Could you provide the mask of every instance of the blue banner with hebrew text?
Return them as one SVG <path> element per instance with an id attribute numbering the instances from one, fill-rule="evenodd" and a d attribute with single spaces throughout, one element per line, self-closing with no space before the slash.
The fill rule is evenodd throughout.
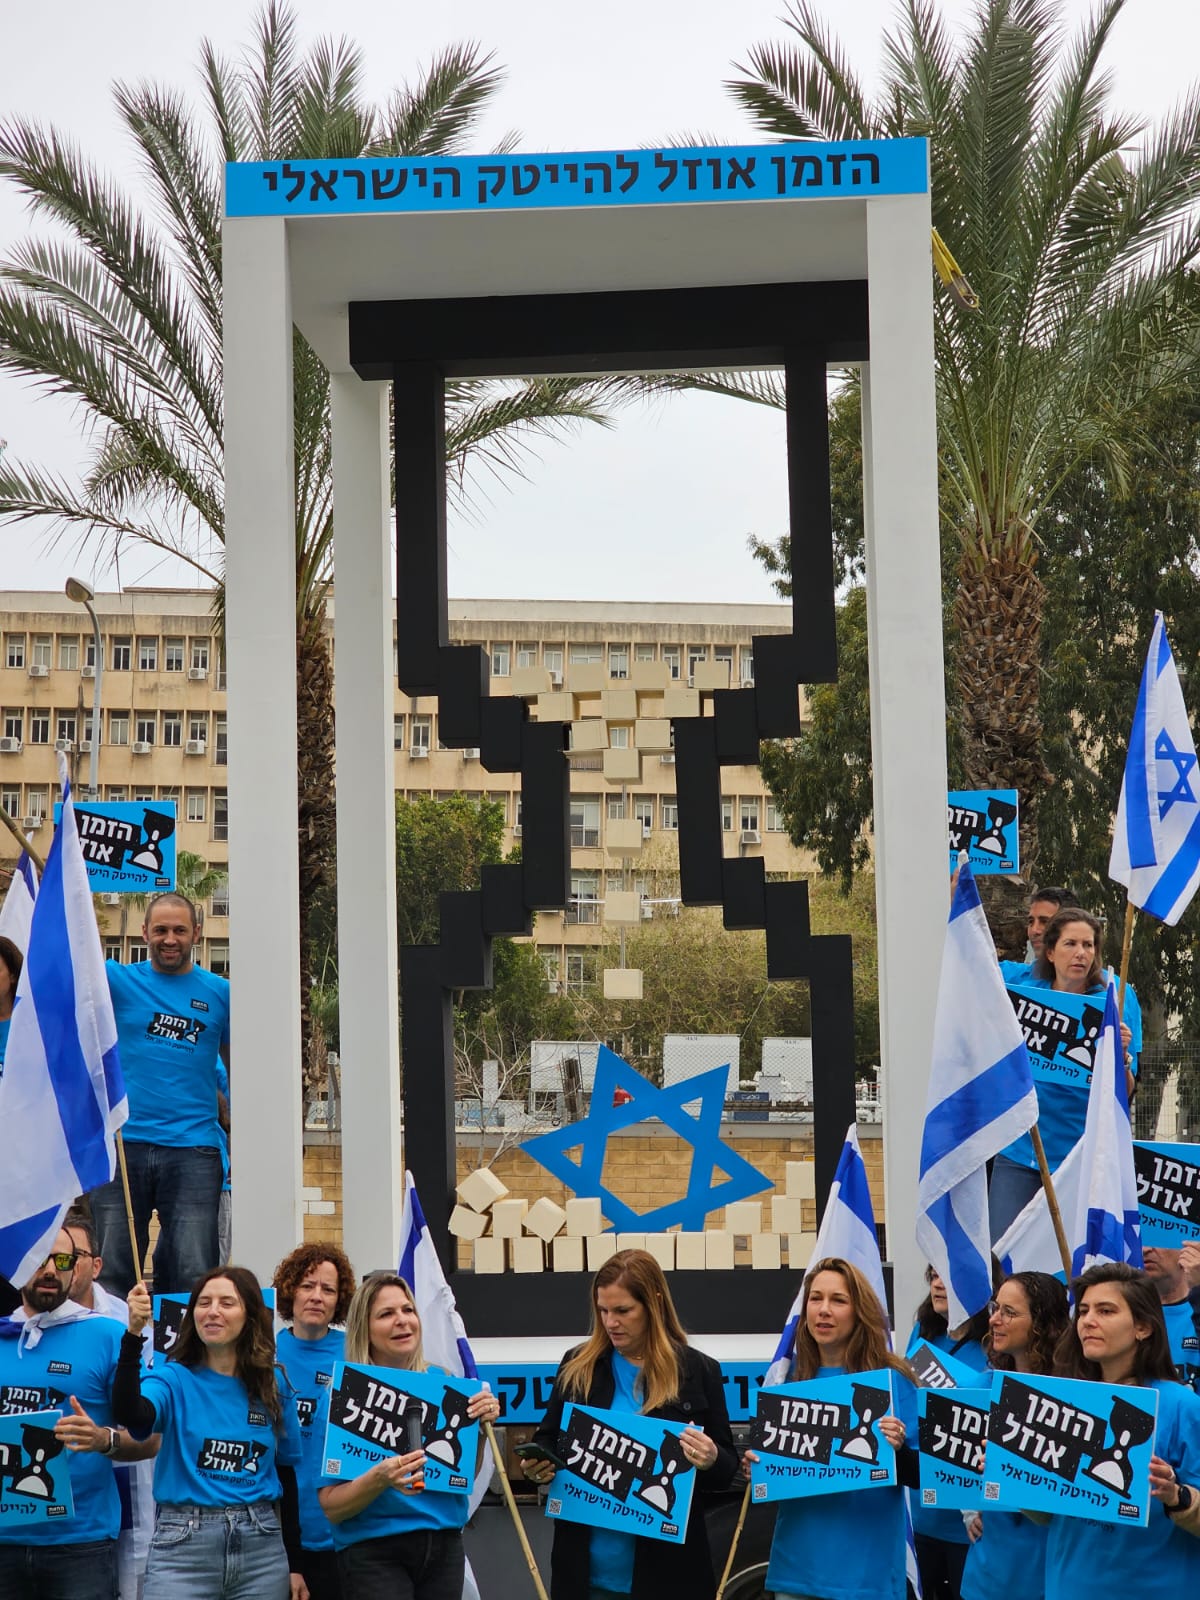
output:
<path id="1" fill-rule="evenodd" d="M 751 1466 L 751 1496 L 756 1503 L 894 1485 L 896 1481 L 895 1452 L 878 1425 L 892 1410 L 891 1371 L 882 1370 L 784 1384 L 763 1388 L 758 1395 L 755 1450 L 758 1458 Z"/>
<path id="2" fill-rule="evenodd" d="M 679 1441 L 685 1425 L 624 1411 L 616 1412 L 567 1403 L 564 1409 L 559 1447 L 565 1466 L 552 1477 L 544 1512 L 549 1519 L 570 1521 L 677 1544 L 684 1542 L 696 1474 Z"/>

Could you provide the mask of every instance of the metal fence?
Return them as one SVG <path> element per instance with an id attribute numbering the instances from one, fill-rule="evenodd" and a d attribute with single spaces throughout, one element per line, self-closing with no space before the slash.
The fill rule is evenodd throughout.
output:
<path id="1" fill-rule="evenodd" d="M 1166 1041 L 1147 1044 L 1140 1057 L 1138 1087 L 1132 1108 L 1134 1138 L 1184 1142 L 1200 1142 L 1200 1041 Z"/>

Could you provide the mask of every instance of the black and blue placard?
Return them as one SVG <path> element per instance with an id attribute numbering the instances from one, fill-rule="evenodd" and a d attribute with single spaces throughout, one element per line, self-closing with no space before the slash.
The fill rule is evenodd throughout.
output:
<path id="1" fill-rule="evenodd" d="M 150 802 L 75 802 L 75 810 L 78 832 L 90 887 L 95 892 L 142 895 L 173 890 L 176 882 L 176 802 L 167 800 Z M 58 826 L 62 803 L 55 803 L 54 822 Z"/>
<path id="2" fill-rule="evenodd" d="M 1007 990 L 1026 1043 L 1035 1083 L 1049 1083 L 1088 1092 L 1104 1015 L 1104 995 L 1090 996 L 1009 984 Z"/>
<path id="3" fill-rule="evenodd" d="M 404 1413 L 412 1407 L 420 1408 L 422 1444 L 425 1452 L 424 1485 L 426 1491 L 468 1494 L 473 1486 L 480 1426 L 468 1417 L 468 1401 L 483 1388 L 481 1381 L 448 1376 L 442 1373 L 339 1363 L 334 1366 L 322 1474 L 326 1482 L 357 1478 L 379 1461 L 407 1453 Z"/>
<path id="4" fill-rule="evenodd" d="M 53 1432 L 62 1414 L 59 1410 L 0 1416 L 0 1528 L 27 1528 L 32 1542 L 49 1535 L 53 1539 L 50 1526 L 72 1516 L 74 1510 L 69 1471 L 70 1456 L 61 1440 Z"/>
<path id="5" fill-rule="evenodd" d="M 971 790 L 948 792 L 947 812 L 950 868 L 952 872 L 958 865 L 959 851 L 966 851 L 975 876 L 990 874 L 1016 874 L 1019 870 L 1019 806 L 1017 790 Z"/>
<path id="6" fill-rule="evenodd" d="M 532 1425 L 540 1422 L 548 1406 L 557 1367 L 555 1363 L 513 1362 L 479 1364 L 478 1376 L 485 1381 L 501 1406 L 499 1422 L 504 1425 Z M 768 1360 L 757 1361 L 722 1361 L 722 1375 L 727 1410 L 730 1422 L 751 1422 L 756 1414 L 756 1397 L 767 1371 Z"/>
<path id="7" fill-rule="evenodd" d="M 896 1484 L 895 1452 L 878 1425 L 892 1410 L 891 1372 L 885 1370 L 791 1383 L 763 1388 L 758 1394 L 754 1450 L 759 1458 L 751 1465 L 751 1496 L 756 1501 L 771 1501 Z"/>
<path id="8" fill-rule="evenodd" d="M 994 1378 L 983 1486 L 984 1507 L 1049 1513 L 1146 1527 L 1150 1512 L 1149 1465 L 1154 1448 L 1159 1396 L 1154 1389 L 1002 1372 Z"/>
<path id="9" fill-rule="evenodd" d="M 1143 1246 L 1177 1248 L 1190 1241 L 1200 1239 L 1200 1144 L 1134 1141 L 1134 1160 Z"/>
<path id="10" fill-rule="evenodd" d="M 954 1356 L 936 1349 L 925 1341 L 920 1341 L 907 1355 L 919 1385 L 935 1388 L 970 1387 L 979 1382 L 979 1371 Z"/>
<path id="11" fill-rule="evenodd" d="M 560 1451 L 565 1466 L 554 1475 L 546 1501 L 546 1516 L 678 1544 L 684 1541 L 695 1481 L 695 1469 L 684 1453 L 681 1436 L 685 1425 L 623 1411 L 618 1413 L 569 1403 L 564 1407 Z"/>
<path id="12" fill-rule="evenodd" d="M 918 1390 L 918 1424 L 920 1500 L 924 1507 L 938 1509 L 979 1509 L 984 1505 L 983 1482 L 991 1397 L 991 1388 L 951 1387 L 929 1387 Z"/>
<path id="13" fill-rule="evenodd" d="M 173 1350 L 186 1317 L 186 1308 L 191 1297 L 189 1292 L 174 1292 L 154 1295 L 152 1303 L 153 1352 L 168 1357 Z M 265 1287 L 261 1290 L 265 1306 L 273 1313 L 276 1301 L 276 1293 L 273 1287 Z"/>

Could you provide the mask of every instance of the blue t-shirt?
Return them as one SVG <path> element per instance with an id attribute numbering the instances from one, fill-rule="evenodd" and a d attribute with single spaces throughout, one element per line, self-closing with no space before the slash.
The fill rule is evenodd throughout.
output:
<path id="1" fill-rule="evenodd" d="M 159 974 L 150 962 L 123 965 L 109 960 L 107 970 L 118 1034 L 121 1063 L 129 1100 L 129 1117 L 122 1132 L 126 1142 L 145 1142 L 177 1147 L 219 1146 L 216 1064 L 220 1048 L 229 1042 L 229 981 L 195 965 L 185 975 Z"/>
<path id="2" fill-rule="evenodd" d="M 1014 1600 L 1044 1600 L 1046 1552 L 1049 1526 L 1035 1523 L 1022 1514 L 996 1509 L 985 1509 L 981 1512 L 983 1531 L 981 1537 L 970 1545 L 960 1586 L 960 1600 L 995 1600 L 999 1596 Z M 1096 1585 L 1080 1585 L 1083 1592 Z M 1157 1508 L 1152 1506 L 1151 1515 L 1156 1515 Z"/>
<path id="3" fill-rule="evenodd" d="M 1162 1308 L 1170 1345 L 1171 1356 L 1181 1380 L 1195 1391 L 1200 1375 L 1200 1340 L 1197 1336 L 1191 1302 L 1186 1299 L 1180 1303 L 1164 1304 Z"/>
<path id="4" fill-rule="evenodd" d="M 222 1126 L 218 1116 L 218 1135 L 222 1166 L 222 1192 L 231 1192 L 231 1173 L 229 1135 L 226 1129 Z M 229 1095 L 229 1082 L 228 1069 L 219 1056 L 216 1063 L 217 1090 L 228 1099 Z"/>
<path id="5" fill-rule="evenodd" d="M 906 1600 L 906 1545 L 904 1489 L 890 1486 L 849 1492 L 818 1495 L 779 1503 L 766 1583 L 767 1590 L 787 1595 L 813 1596 L 821 1600 Z M 912 1384 L 898 1372 L 892 1372 L 893 1412 L 906 1424 L 906 1445 L 917 1448 L 916 1392 Z M 821 1368 L 820 1377 L 844 1376 L 843 1368 Z"/>
<path id="6" fill-rule="evenodd" d="M 1038 1102 L 1038 1123 L 1049 1167 L 1053 1173 L 1083 1134 L 1088 1100 L 1087 1084 L 1074 1087 L 1038 1082 L 1036 1086 Z M 1142 1022 L 1140 1006 L 1132 987 L 1127 985 L 1124 1004 L 1124 1020 L 1131 1030 L 1131 1070 L 1136 1078 L 1142 1041 Z M 1034 976 L 1030 965 L 1001 961 L 1000 968 L 1006 983 L 1032 989 L 1051 989 L 1053 980 Z M 1029 1133 L 1024 1135 L 1000 1152 L 1006 1159 L 1027 1168 L 1036 1169 L 1037 1163 Z M 1088 995 L 1103 997 L 1107 991 L 1107 977 L 1087 991 Z"/>
<path id="7" fill-rule="evenodd" d="M 940 1510 L 923 1506 L 919 1492 L 909 1490 L 910 1514 L 915 1534 L 961 1545 L 969 1542 L 960 1511 Z M 981 1373 L 986 1372 L 988 1365 L 987 1354 L 978 1340 L 968 1340 L 960 1345 L 948 1332 L 930 1337 L 923 1336 L 915 1325 L 907 1344 L 906 1355 L 910 1356 L 917 1345 L 924 1343 Z M 981 1387 L 991 1380 L 986 1379 L 981 1382 Z"/>
<path id="8" fill-rule="evenodd" d="M 298 1467 L 302 1452 L 293 1391 L 280 1374 L 283 1414 L 278 1435 L 266 1410 L 251 1399 L 240 1379 L 203 1367 L 192 1369 L 168 1360 L 142 1376 L 142 1395 L 155 1407 L 156 1419 L 151 1430 L 163 1434 L 155 1468 L 154 1497 L 159 1504 L 217 1507 L 275 1501 L 282 1493 L 275 1462 Z"/>
<path id="9" fill-rule="evenodd" d="M 1180 1600 L 1200 1589 L 1200 1540 L 1176 1526 L 1157 1501 L 1151 1500 L 1148 1527 L 1098 1522 L 1083 1518 L 1053 1517 L 1049 1529 L 1046 1558 L 1046 1600 L 1074 1600 L 1090 1591 L 1101 1596 L 1135 1597 L 1139 1600 Z M 1200 1397 L 1181 1383 L 1156 1379 L 1147 1385 L 1160 1393 L 1155 1451 L 1176 1469 L 1179 1479 L 1194 1488 L 1200 1485 Z"/>
<path id="10" fill-rule="evenodd" d="M 589 1544 L 589 1580 L 591 1588 L 626 1594 L 632 1592 L 635 1549 L 635 1536 L 612 1530 L 595 1528 L 591 1530 Z M 612 1358 L 614 1393 L 611 1409 L 616 1412 L 640 1412 L 643 1407 L 635 1389 L 642 1369 L 614 1351 Z"/>
<path id="11" fill-rule="evenodd" d="M 319 1505 L 317 1495 L 323 1459 L 333 1365 L 344 1358 L 345 1333 L 331 1328 L 318 1340 L 299 1340 L 291 1329 L 286 1329 L 278 1335 L 276 1346 L 277 1357 L 295 1390 L 295 1402 L 301 1438 L 301 1459 L 296 1471 L 298 1486 L 302 1546 L 311 1550 L 333 1550 L 332 1527 Z"/>
<path id="12" fill-rule="evenodd" d="M 0 1076 L 2 1076 L 2 1072 L 10 1026 L 11 1018 L 0 1020 Z"/>
<path id="13" fill-rule="evenodd" d="M 90 1314 L 74 1321 L 45 1329 L 35 1348 L 23 1347 L 17 1335 L 0 1336 L 0 1416 L 50 1410 L 70 1413 L 69 1395 L 75 1395 L 88 1415 L 100 1426 L 112 1426 L 111 1385 L 124 1329 L 111 1318 Z M 68 1545 L 118 1537 L 122 1512 L 111 1460 L 96 1452 L 63 1453 L 47 1464 L 50 1476 L 69 1474 L 74 1505 L 73 1516 L 39 1523 L 35 1530 L 16 1523 L 0 1524 L 0 1543 Z"/>

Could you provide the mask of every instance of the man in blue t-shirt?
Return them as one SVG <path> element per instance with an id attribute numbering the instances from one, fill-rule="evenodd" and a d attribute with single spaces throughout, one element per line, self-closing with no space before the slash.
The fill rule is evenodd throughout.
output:
<path id="1" fill-rule="evenodd" d="M 40 1450 L 33 1434 L 22 1445 L 29 1477 L 41 1479 L 37 1498 L 55 1503 L 54 1482 L 69 1477 L 73 1509 L 70 1516 L 46 1517 L 35 1523 L 0 1521 L 0 1594 L 48 1600 L 67 1595 L 73 1600 L 111 1600 L 117 1588 L 117 1539 L 122 1511 L 111 1462 L 141 1460 L 157 1452 L 157 1438 L 139 1444 L 111 1421 L 111 1391 L 122 1331 L 119 1322 L 93 1314 L 68 1298 L 77 1258 L 70 1234 L 60 1228 L 51 1253 L 22 1289 L 22 1303 L 12 1317 L 0 1320 L 0 1416 L 52 1411 L 60 1415 L 53 1432 L 66 1449 L 55 1455 Z"/>
<path id="2" fill-rule="evenodd" d="M 1193 1389 L 1200 1387 L 1200 1337 L 1197 1333 L 1196 1320 L 1200 1310 L 1200 1289 L 1194 1288 L 1188 1269 L 1198 1247 L 1191 1245 L 1186 1260 L 1181 1249 L 1151 1246 L 1143 1248 L 1143 1269 L 1154 1284 L 1161 1301 L 1173 1360 L 1179 1379 Z"/>
<path id="3" fill-rule="evenodd" d="M 217 1063 L 229 1059 L 229 983 L 192 962 L 199 924 L 194 905 L 183 895 L 172 893 L 155 897 L 148 906 L 143 930 L 151 959 L 131 965 L 106 964 L 130 1113 L 123 1131 L 138 1249 L 137 1262 L 133 1261 L 120 1177 L 92 1194 L 92 1210 L 101 1234 L 103 1287 L 123 1297 L 142 1276 L 151 1213 L 157 1210 L 160 1228 L 153 1261 L 156 1292 L 187 1292 L 196 1278 L 219 1264 L 218 1213 L 222 1177 L 217 1096 Z"/>

